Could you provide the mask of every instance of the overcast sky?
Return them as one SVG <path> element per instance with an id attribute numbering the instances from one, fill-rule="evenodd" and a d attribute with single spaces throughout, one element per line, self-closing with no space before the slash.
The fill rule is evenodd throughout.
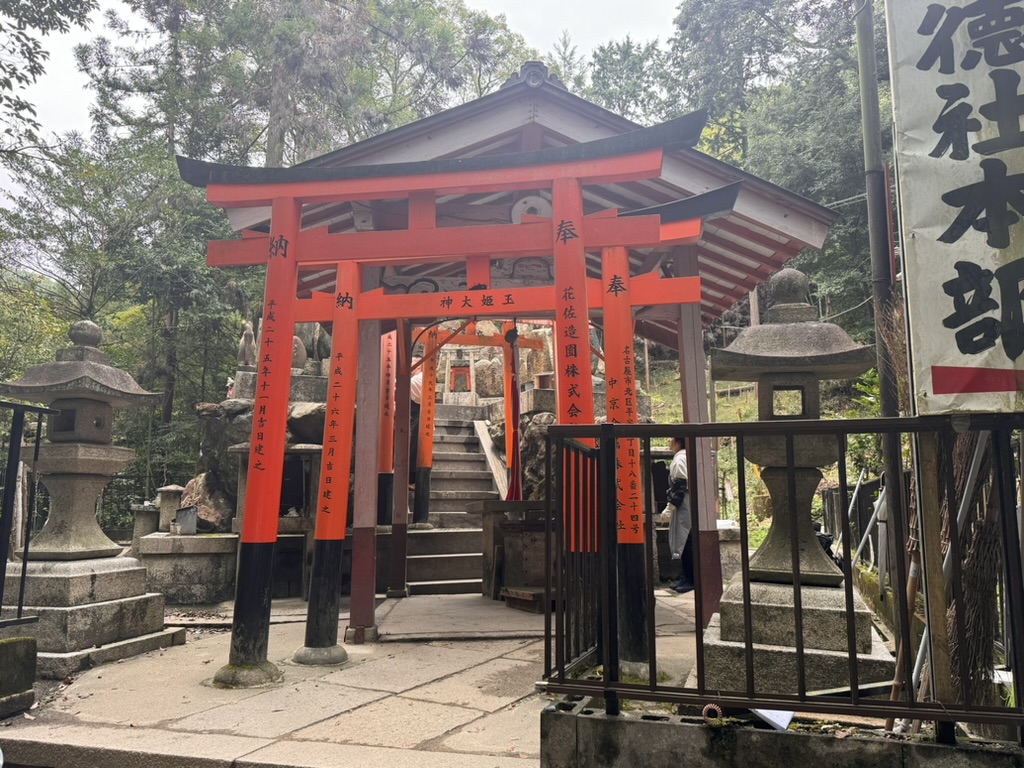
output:
<path id="1" fill-rule="evenodd" d="M 549 53 L 564 29 L 568 31 L 581 54 L 589 53 L 596 45 L 630 36 L 639 42 L 657 38 L 663 42 L 669 38 L 678 0 L 633 0 L 623 3 L 611 0 L 466 0 L 467 5 L 496 15 L 504 13 L 510 28 L 524 36 L 528 44 L 544 54 Z M 44 45 L 51 52 L 46 75 L 28 91 L 28 98 L 35 103 L 45 132 L 88 131 L 88 109 L 92 94 L 85 87 L 85 79 L 75 68 L 72 53 L 74 45 L 104 32 L 101 15 L 96 12 L 89 32 L 78 30 L 68 35 L 44 37 Z M 124 7 L 115 0 L 100 0 L 103 7 Z"/>

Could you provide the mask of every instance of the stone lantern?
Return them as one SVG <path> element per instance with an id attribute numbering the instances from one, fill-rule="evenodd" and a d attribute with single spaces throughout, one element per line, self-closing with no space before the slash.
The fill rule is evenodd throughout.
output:
<path id="1" fill-rule="evenodd" d="M 841 689 L 849 685 L 848 627 L 845 591 L 838 588 L 844 576 L 821 548 L 811 524 L 811 502 L 822 476 L 820 469 L 838 461 L 838 446 L 833 435 L 794 436 L 789 456 L 786 436 L 762 435 L 745 438 L 744 457 L 762 467 L 761 475 L 772 501 L 773 521 L 764 543 L 750 560 L 749 609 L 755 688 L 761 692 L 791 693 L 797 690 L 799 664 L 803 664 L 806 690 Z M 870 368 L 874 361 L 873 349 L 854 343 L 840 327 L 819 321 L 817 312 L 808 302 L 807 277 L 794 269 L 783 269 L 769 283 L 775 300 L 763 324 L 745 329 L 727 349 L 711 351 L 711 369 L 714 379 L 757 382 L 760 420 L 817 419 L 820 415 L 819 380 L 855 377 Z M 746 690 L 746 617 L 744 583 L 736 576 L 724 591 L 719 612 L 712 618 L 704 638 L 706 685 L 723 690 Z M 856 661 L 861 684 L 892 680 L 894 666 L 891 656 L 873 628 L 869 609 L 855 591 L 852 606 Z M 804 655 L 801 662 L 795 648 L 797 630 L 791 532 L 794 514 L 796 519 Z M 790 499 L 790 476 L 795 488 L 795 498 Z"/>
<path id="2" fill-rule="evenodd" d="M 47 443 L 40 447 L 37 469 L 50 494 L 50 507 L 46 525 L 30 542 L 26 583 L 26 612 L 38 615 L 38 624 L 27 625 L 38 638 L 40 673 L 49 677 L 59 677 L 100 662 L 164 646 L 183 639 L 180 632 L 166 633 L 163 628 L 163 596 L 145 593 L 146 572 L 137 559 L 120 556 L 124 548 L 108 538 L 100 528 L 96 513 L 99 496 L 112 477 L 134 460 L 134 450 L 111 445 L 114 407 L 136 407 L 153 403 L 162 396 L 142 390 L 129 374 L 112 366 L 110 358 L 97 348 L 101 340 L 101 328 L 88 320 L 73 324 L 68 334 L 74 346 L 57 352 L 56 361 L 31 367 L 20 380 L 0 384 L 0 394 L 48 405 L 61 413 L 47 421 Z M 16 585 L 8 584 L 4 594 L 18 594 Z"/>
<path id="3" fill-rule="evenodd" d="M 757 382 L 759 420 L 816 419 L 820 417 L 819 381 L 852 378 L 866 372 L 874 363 L 874 349 L 856 343 L 837 325 L 820 322 L 816 309 L 808 303 L 808 281 L 803 273 L 787 267 L 773 277 L 769 286 L 775 301 L 763 324 L 745 328 L 727 348 L 711 352 L 711 376 L 716 380 Z M 766 540 L 750 562 L 750 580 L 792 584 L 791 515 L 797 515 L 800 582 L 807 585 L 837 586 L 844 578 L 819 545 L 811 523 L 811 502 L 822 477 L 821 469 L 837 462 L 839 455 L 836 439 L 830 435 L 806 435 L 793 438 L 792 472 L 795 476 L 795 499 L 790 499 L 786 438 L 782 436 L 758 436 L 745 439 L 745 458 L 762 467 L 761 477 L 772 501 L 773 519 Z"/>
<path id="4" fill-rule="evenodd" d="M 47 422 L 47 443 L 41 447 L 38 468 L 51 497 L 50 511 L 46 525 L 32 541 L 29 550 L 29 560 L 75 560 L 117 556 L 123 549 L 102 532 L 97 521 L 96 504 L 101 492 L 113 476 L 134 460 L 134 450 L 111 445 L 114 407 L 140 406 L 152 403 L 161 396 L 141 389 L 129 374 L 110 365 L 110 358 L 97 348 L 101 340 L 101 328 L 91 321 L 79 321 L 70 328 L 69 337 L 75 346 L 58 352 L 56 361 L 31 367 L 18 382 L 0 383 L 0 394 L 45 404 L 61 412 Z"/>

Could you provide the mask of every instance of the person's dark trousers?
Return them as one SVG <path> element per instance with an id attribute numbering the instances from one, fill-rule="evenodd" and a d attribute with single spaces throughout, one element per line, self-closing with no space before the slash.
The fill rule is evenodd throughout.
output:
<path id="1" fill-rule="evenodd" d="M 679 581 L 672 587 L 678 592 L 690 592 L 694 587 L 694 574 L 693 553 L 692 549 L 695 532 L 691 531 L 681 556 L 681 565 Z"/>

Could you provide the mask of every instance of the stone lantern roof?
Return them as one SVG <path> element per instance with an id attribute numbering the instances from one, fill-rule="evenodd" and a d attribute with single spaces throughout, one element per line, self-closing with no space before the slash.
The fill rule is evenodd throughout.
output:
<path id="1" fill-rule="evenodd" d="M 21 378 L 15 381 L 0 383 L 0 394 L 40 403 L 49 404 L 59 400 L 81 399 L 103 402 L 115 407 L 128 407 L 152 404 L 162 396 L 158 393 L 152 393 L 142 389 L 128 373 L 113 366 L 110 357 L 97 348 L 102 338 L 101 328 L 91 321 L 83 320 L 72 325 L 68 335 L 74 346 L 57 352 L 56 361 L 30 367 Z"/>
<path id="2" fill-rule="evenodd" d="M 792 268 L 785 268 L 771 278 L 770 289 L 776 303 L 767 311 L 764 324 L 745 328 L 727 348 L 711 350 L 711 374 L 716 380 L 739 381 L 760 381 L 767 375 L 798 374 L 817 380 L 845 379 L 858 376 L 874 366 L 875 354 L 873 348 L 855 343 L 842 328 L 835 324 L 819 321 L 817 311 L 808 301 L 808 280 L 804 274 Z"/>

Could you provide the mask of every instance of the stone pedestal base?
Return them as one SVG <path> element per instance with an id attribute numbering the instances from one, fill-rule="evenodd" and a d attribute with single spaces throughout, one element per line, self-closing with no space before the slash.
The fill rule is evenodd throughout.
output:
<path id="1" fill-rule="evenodd" d="M 184 629 L 164 631 L 164 596 L 145 592 L 146 572 L 136 559 L 123 557 L 90 560 L 29 562 L 26 581 L 25 614 L 37 616 L 38 622 L 0 630 L 0 638 L 28 634 L 37 640 L 39 676 L 46 678 L 61 678 L 73 672 L 99 664 L 162 647 L 185 642 Z M 18 580 L 11 575 L 5 586 L 5 595 L 12 600 L 18 595 Z"/>
<path id="2" fill-rule="evenodd" d="M 753 582 L 750 586 L 755 691 L 770 693 L 797 693 L 797 660 L 793 586 Z M 847 647 L 848 627 L 844 589 L 803 585 L 801 595 L 806 690 L 813 691 L 847 688 L 851 685 Z M 746 664 L 743 607 L 743 584 L 736 577 L 723 594 L 720 613 L 715 615 L 704 635 L 706 685 L 710 688 L 735 691 L 746 691 Z M 861 598 L 854 592 L 854 630 L 859 685 L 891 681 L 896 663 L 871 625 L 871 613 Z"/>
<path id="3" fill-rule="evenodd" d="M 705 680 L 708 688 L 726 691 L 746 691 L 746 665 L 745 646 L 743 642 L 727 641 L 721 639 L 720 617 L 716 613 L 704 634 Z M 754 643 L 753 649 L 755 691 L 767 693 L 797 693 L 797 653 L 794 647 Z M 848 655 L 844 652 L 804 648 L 805 684 L 808 692 L 850 687 Z M 858 679 L 859 685 L 892 681 L 896 663 L 873 628 L 871 653 L 859 653 L 857 657 Z M 696 686 L 695 672 L 686 686 Z"/>

